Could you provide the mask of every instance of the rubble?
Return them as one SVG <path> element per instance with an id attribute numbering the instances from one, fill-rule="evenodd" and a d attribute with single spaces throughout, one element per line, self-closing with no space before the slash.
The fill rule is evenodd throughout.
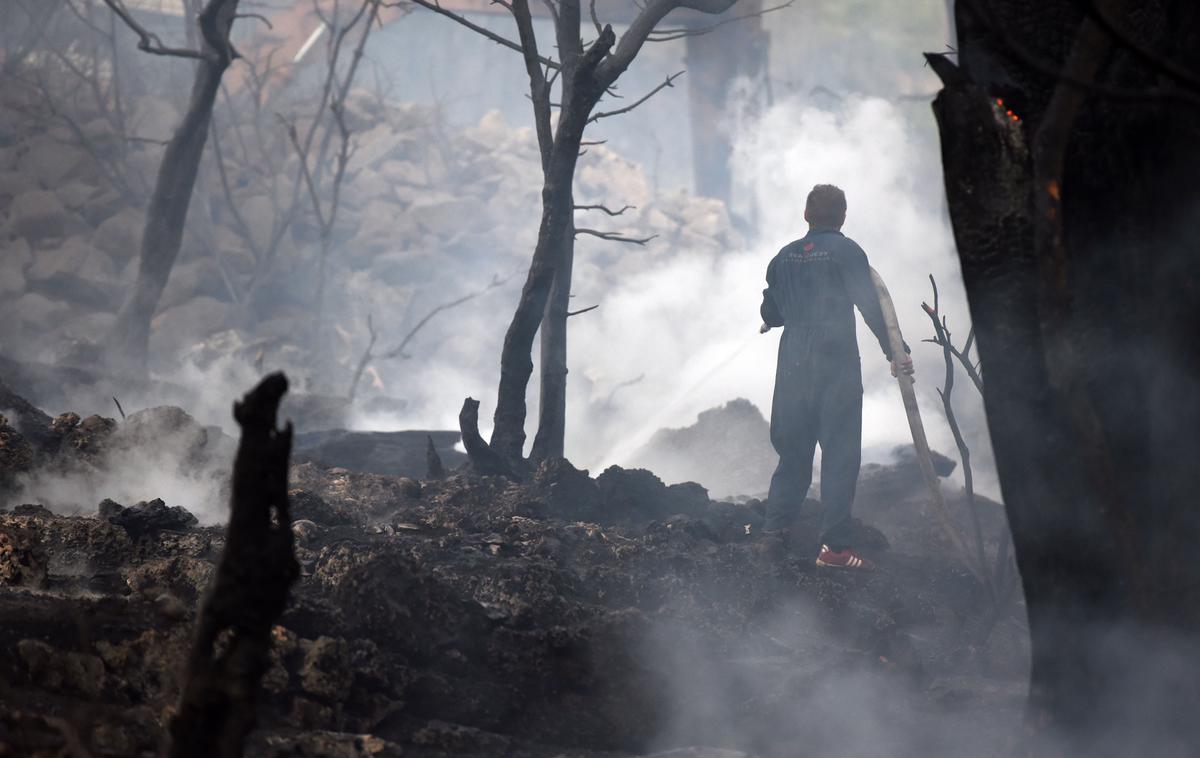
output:
<path id="1" fill-rule="evenodd" d="M 351 338 L 339 343 L 334 357 L 348 378 L 358 358 L 366 315 L 373 312 L 377 324 L 404 319 L 421 296 L 413 282 L 453 299 L 499 275 L 526 267 L 537 236 L 541 167 L 533 132 L 492 112 L 465 129 L 450 130 L 432 107 L 409 103 L 382 103 L 365 92 L 352 92 L 346 104 L 355 147 L 342 191 L 334 254 L 326 262 L 329 314 Z M 144 220 L 143 194 L 114 188 L 93 156 L 76 145 L 78 134 L 58 132 L 52 137 L 17 118 L 0 125 L 0 141 L 30 169 L 0 172 L 0 257 L 4 275 L 0 317 L 13 328 L 0 349 L 25 361 L 69 358 L 82 366 L 93 356 L 77 344 L 101 340 L 133 279 Z M 254 360 L 262 350 L 271 362 L 298 377 L 308 376 L 309 329 L 304 326 L 317 273 L 318 245 L 306 197 L 301 195 L 298 220 L 280 242 L 273 268 L 261 271 L 253 251 L 268 248 L 289 196 L 297 160 L 285 151 L 279 177 L 227 158 L 228 183 L 250 239 L 244 237 L 219 181 L 201 178 L 182 253 L 165 290 L 150 336 L 157 366 L 174 369 L 179 357 L 214 339 L 217 355 L 234 349 L 221 334 L 234 329 Z M 619 245 L 581 236 L 579 277 L 595 290 L 652 266 L 661 255 L 715 256 L 743 246 L 721 202 L 680 193 L 655 193 L 641 169 L 600 144 L 581 157 L 576 192 L 578 203 L 634 206 L 619 217 L 596 219 L 586 224 L 637 237 L 656 237 L 634 256 Z M 152 187 L 160 147 L 140 141 L 125 148 L 121 171 L 130 187 Z M 305 408 L 306 429 L 346 428 L 345 410 L 328 401 Z M 131 106 L 159 126 L 175 108 L 161 99 L 142 95 Z M 273 120 L 264 133 L 286 146 Z M 103 119 L 91 139 L 109 138 Z M 365 389 L 360 400 L 368 403 L 377 390 Z M 238 301 L 253 289 L 253 302 Z M 240 141 L 226 132 L 229 145 Z"/>
<path id="2" fill-rule="evenodd" d="M 148 501 L 144 501 L 127 508 L 111 500 L 107 499 L 100 503 L 98 510 L 99 517 L 126 530 L 132 537 L 141 537 L 155 534 L 162 531 L 179 531 L 198 524 L 198 519 L 181 506 L 168 507 L 161 498 Z"/>
<path id="3" fill-rule="evenodd" d="M 655 471 L 669 481 L 699 481 L 719 496 L 765 496 L 778 457 L 770 442 L 769 424 L 757 407 L 747 400 L 740 398 L 700 413 L 695 424 L 685 428 L 659 430 L 633 457 L 634 461 Z"/>
<path id="4" fill-rule="evenodd" d="M 820 504 L 810 501 L 798 514 L 789 556 L 773 555 L 759 538 L 761 502 L 714 502 L 698 484 L 666 485 L 650 471 L 611 467 L 595 478 L 564 460 L 545 462 L 526 483 L 454 473 L 426 481 L 295 462 L 290 472 L 295 552 L 303 573 L 273 634 L 273 653 L 249 755 L 635 755 L 680 750 L 789 754 L 823 734 L 821 688 L 838 686 L 844 672 L 883 688 L 901 688 L 913 705 L 900 718 L 938 724 L 947 686 L 975 693 L 965 708 L 994 730 L 997 707 L 1018 719 L 1024 632 L 1003 620 L 988 648 L 965 658 L 956 630 L 982 617 L 979 588 L 936 544 L 941 535 L 924 503 L 915 462 L 866 467 L 860 487 L 858 541 L 882 566 L 874 576 L 827 573 L 812 566 Z M 11 686 L 0 694 L 0 748 L 20 752 L 14 738 L 61 746 L 61 730 L 41 728 L 65 708 L 100 707 L 94 721 L 72 725 L 102 756 L 152 751 L 162 737 L 196 614 L 223 550 L 222 531 L 158 500 L 127 508 L 106 500 L 95 515 L 62 516 L 30 504 L 0 515 L 0 669 L 11 673 Z M 700 662 L 732 701 L 753 703 L 688 725 L 673 742 L 679 713 L 691 713 L 686 683 Z M 201 430 L 178 408 L 131 415 L 110 437 L 171 433 L 198 438 Z M 967 685 L 980 655 L 992 677 L 988 684 Z M 89 619 L 81 637 L 74 618 Z"/>

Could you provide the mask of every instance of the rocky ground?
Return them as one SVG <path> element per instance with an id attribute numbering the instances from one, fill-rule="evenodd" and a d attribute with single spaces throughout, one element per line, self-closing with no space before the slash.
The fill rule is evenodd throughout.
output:
<path id="1" fill-rule="evenodd" d="M 781 549 L 760 538 L 761 503 L 714 502 L 698 484 L 665 485 L 650 471 L 611 468 L 594 477 L 561 460 L 543 465 L 530 481 L 519 483 L 458 470 L 439 480 L 374 474 L 294 462 L 291 498 L 302 577 L 278 626 L 250 754 L 271 756 L 462 755 L 824 755 L 986 755 L 999 753 L 1018 722 L 1027 652 L 1019 605 L 1007 609 L 990 633 L 990 604 L 943 547 L 912 462 L 864 468 L 858 507 L 860 543 L 881 567 L 869 576 L 821 570 L 812 565 L 818 504 L 810 501 L 797 517 L 792 543 Z M 0 521 L 0 755 L 140 755 L 154 752 L 178 694 L 180 667 L 197 609 L 224 543 L 222 526 L 202 527 L 164 491 L 159 501 L 118 504 L 97 490 L 70 515 L 11 500 L 23 476 L 103 459 L 104 449 L 136 430 L 198 431 L 181 410 L 161 409 L 138 422 L 45 416 L 10 393 L 3 400 L 10 417 L 0 424 L 0 486 L 11 498 Z M 196 439 L 193 461 L 211 454 L 209 439 Z M 1001 516 L 985 508 L 990 528 Z"/>

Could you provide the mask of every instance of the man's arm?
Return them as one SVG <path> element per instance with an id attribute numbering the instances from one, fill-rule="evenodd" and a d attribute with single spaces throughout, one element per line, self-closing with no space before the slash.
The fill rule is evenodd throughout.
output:
<path id="1" fill-rule="evenodd" d="M 885 356 L 890 362 L 897 358 L 891 355 L 888 334 L 878 296 L 870 276 L 869 264 L 865 253 L 856 244 L 852 243 L 844 253 L 836 258 L 844 285 L 852 301 L 862 315 L 866 323 L 878 341 Z M 905 344 L 905 352 L 911 352 L 906 344 Z"/>
<path id="2" fill-rule="evenodd" d="M 765 326 L 770 327 L 780 327 L 784 325 L 784 318 L 772 293 L 772 287 L 776 265 L 775 260 L 768 266 L 767 277 L 768 288 L 763 290 L 763 299 L 760 309 L 760 315 Z"/>

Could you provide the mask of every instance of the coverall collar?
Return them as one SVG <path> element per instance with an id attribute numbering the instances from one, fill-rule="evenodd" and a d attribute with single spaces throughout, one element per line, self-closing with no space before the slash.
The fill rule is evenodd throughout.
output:
<path id="1" fill-rule="evenodd" d="M 808 234 L 823 233 L 832 233 L 840 236 L 844 236 L 839 228 L 817 226 L 815 225 L 810 225 Z"/>

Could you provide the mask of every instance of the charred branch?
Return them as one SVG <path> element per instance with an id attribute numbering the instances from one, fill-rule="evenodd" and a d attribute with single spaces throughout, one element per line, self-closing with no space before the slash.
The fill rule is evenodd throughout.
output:
<path id="1" fill-rule="evenodd" d="M 603 240 L 637 245 L 642 246 L 657 238 L 657 234 L 642 238 L 636 238 L 627 236 L 619 233 L 602 231 L 588 228 L 576 228 L 575 231 L 576 236 L 581 234 L 596 237 Z"/>
<path id="2" fill-rule="evenodd" d="M 636 209 L 636 206 L 626 205 L 621 207 L 620 209 L 614 210 L 603 204 L 592 204 L 588 205 L 575 205 L 574 209 L 578 211 L 591 211 L 593 210 L 600 211 L 611 217 L 617 217 L 622 215 L 627 211 Z"/>
<path id="3" fill-rule="evenodd" d="M 669 88 L 673 88 L 675 80 L 687 72 L 681 71 L 667 77 L 664 82 L 654 88 L 641 98 L 627 106 L 607 112 L 599 112 L 591 116 L 588 123 L 592 123 L 602 119 L 630 112 L 646 102 L 664 89 Z"/>
<path id="4" fill-rule="evenodd" d="M 701 27 L 689 27 L 656 29 L 651 32 L 647 40 L 649 42 L 663 42 L 707 34 L 726 25 L 762 16 L 789 8 L 794 4 L 794 0 L 788 0 L 788 2 L 750 13 L 734 16 L 712 24 Z"/>
<path id="5" fill-rule="evenodd" d="M 290 423 L 281 430 L 276 427 L 277 410 L 289 383 L 281 373 L 270 375 L 234 406 L 234 417 L 243 430 L 233 470 L 230 520 L 226 532 L 225 549 L 199 615 L 194 643 L 186 667 L 186 677 L 177 713 L 170 722 L 171 757 L 242 756 L 243 742 L 256 723 L 255 706 L 261 678 L 270 665 L 271 630 L 286 606 L 289 589 L 299 576 L 299 566 L 295 557 L 288 498 L 288 468 L 292 438 Z"/>
<path id="6" fill-rule="evenodd" d="M 516 480 L 520 479 L 506 460 L 502 457 L 481 437 L 478 427 L 478 419 L 479 401 L 468 397 L 464 401 L 459 417 L 460 431 L 465 449 L 474 470 L 481 475 L 501 475 Z"/>

